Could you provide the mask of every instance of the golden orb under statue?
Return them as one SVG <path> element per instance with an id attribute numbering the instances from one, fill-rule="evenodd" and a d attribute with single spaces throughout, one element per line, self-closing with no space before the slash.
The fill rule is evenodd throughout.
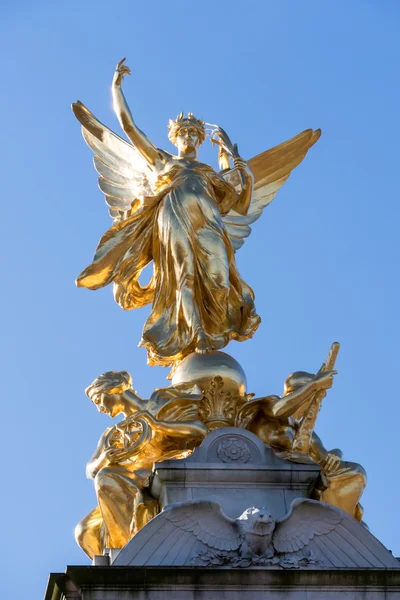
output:
<path id="1" fill-rule="evenodd" d="M 234 358 L 227 354 L 219 351 L 214 351 L 204 354 L 192 353 L 179 363 L 175 369 L 172 376 L 172 386 L 191 385 L 198 385 L 201 389 L 203 393 L 209 388 L 214 378 L 219 377 L 223 380 L 225 392 L 241 396 L 246 396 L 247 384 L 246 376 L 241 366 Z"/>

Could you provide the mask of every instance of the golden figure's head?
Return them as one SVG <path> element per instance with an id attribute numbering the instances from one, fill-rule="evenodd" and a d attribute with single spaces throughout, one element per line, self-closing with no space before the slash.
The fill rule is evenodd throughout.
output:
<path id="1" fill-rule="evenodd" d="M 315 375 L 302 371 L 297 371 L 288 376 L 284 384 L 284 396 L 297 390 L 305 385 L 309 383 L 314 379 Z"/>
<path id="2" fill-rule="evenodd" d="M 102 374 L 93 381 L 91 385 L 86 388 L 85 393 L 97 407 L 98 411 L 107 414 L 113 417 L 121 412 L 119 404 L 120 395 L 127 390 L 132 388 L 132 379 L 130 375 L 127 371 L 122 371 L 118 372 L 110 371 Z"/>
<path id="3" fill-rule="evenodd" d="M 195 152 L 199 146 L 203 143 L 206 137 L 205 123 L 201 120 L 196 118 L 192 113 L 188 113 L 187 118 L 182 111 L 177 117 L 175 121 L 170 120 L 168 125 L 169 131 L 169 139 L 183 154 Z"/>

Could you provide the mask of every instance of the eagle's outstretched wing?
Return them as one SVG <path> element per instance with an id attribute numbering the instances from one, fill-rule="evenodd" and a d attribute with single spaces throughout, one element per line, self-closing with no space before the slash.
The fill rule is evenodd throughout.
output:
<path id="1" fill-rule="evenodd" d="M 324 503 L 313 500 L 296 499 L 292 504 L 289 512 L 284 518 L 277 522 L 273 537 L 273 544 L 276 550 L 281 553 L 285 553 L 296 552 L 307 546 L 314 537 L 327 534 L 334 530 L 343 520 L 344 516 L 344 512 Z"/>
<path id="2" fill-rule="evenodd" d="M 254 176 L 254 191 L 248 212 L 244 217 L 233 210 L 221 218 L 235 250 L 239 249 L 243 244 L 245 239 L 251 232 L 250 224 L 255 222 L 261 215 L 264 208 L 274 199 L 277 192 L 290 176 L 292 170 L 300 164 L 309 150 L 317 141 L 321 134 L 321 130 L 308 129 L 287 141 L 250 159 L 248 164 Z"/>
<path id="3" fill-rule="evenodd" d="M 242 539 L 239 527 L 235 520 L 224 515 L 219 504 L 215 502 L 203 500 L 196 500 L 168 506 L 135 535 L 131 542 L 122 550 L 113 564 L 116 566 L 128 564 L 132 566 L 153 565 L 175 565 L 191 564 L 194 550 L 202 552 L 212 549 L 223 551 L 237 550 L 241 543 Z"/>
<path id="4" fill-rule="evenodd" d="M 319 501 L 307 499 L 295 499 L 292 504 L 289 513 L 277 523 L 273 536 L 273 544 L 276 550 L 283 555 L 290 561 L 294 556 L 312 555 L 326 567 L 341 568 L 345 567 L 356 568 L 399 568 L 398 561 L 369 531 L 366 527 L 341 509 Z"/>
<path id="5" fill-rule="evenodd" d="M 100 189 L 104 192 L 110 215 L 116 223 L 129 216 L 139 208 L 139 201 L 135 202 L 140 196 L 153 195 L 153 187 L 154 175 L 143 157 L 133 145 L 125 141 L 100 122 L 79 100 L 79 102 L 72 104 L 72 110 L 82 126 L 82 133 L 86 142 L 94 153 L 94 166 L 99 174 L 98 183 Z"/>

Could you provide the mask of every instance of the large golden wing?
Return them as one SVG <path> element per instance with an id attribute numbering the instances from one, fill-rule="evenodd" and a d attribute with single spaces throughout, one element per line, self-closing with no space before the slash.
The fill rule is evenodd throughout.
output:
<path id="1" fill-rule="evenodd" d="M 250 224 L 255 222 L 261 215 L 263 210 L 274 198 L 277 192 L 290 176 L 292 170 L 300 164 L 309 150 L 317 141 L 321 134 L 321 130 L 307 129 L 291 139 L 250 159 L 248 164 L 254 176 L 254 188 L 253 195 L 247 215 L 243 216 L 232 210 L 223 217 L 223 222 L 235 250 L 239 249 L 243 244 L 245 239 L 251 232 Z"/>
<path id="2" fill-rule="evenodd" d="M 104 193 L 110 216 L 117 222 L 129 216 L 133 204 L 140 195 L 153 195 L 153 175 L 144 159 L 133 145 L 125 141 L 98 120 L 83 103 L 79 102 L 72 104 L 72 109 L 76 117 L 82 126 L 82 134 L 86 142 L 94 153 L 94 165 L 99 175 L 98 182 L 99 187 Z"/>

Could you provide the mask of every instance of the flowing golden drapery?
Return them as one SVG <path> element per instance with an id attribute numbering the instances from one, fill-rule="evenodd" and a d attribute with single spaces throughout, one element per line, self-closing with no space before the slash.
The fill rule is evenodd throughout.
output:
<path id="1" fill-rule="evenodd" d="M 208 166 L 193 160 L 170 162 L 159 176 L 156 186 L 157 194 L 149 205 L 141 208 L 132 216 L 109 229 L 100 241 L 92 264 L 82 272 L 77 281 L 79 286 L 96 289 L 114 282 L 116 301 L 127 310 L 153 303 L 152 311 L 144 326 L 141 344 L 148 349 L 148 363 L 169 366 L 194 351 L 199 331 L 204 333 L 211 349 L 222 349 L 232 339 L 242 341 L 251 337 L 261 321 L 255 311 L 253 291 L 238 274 L 232 245 L 221 219 L 237 201 L 237 194 L 233 187 Z M 139 279 L 141 272 L 152 260 L 154 264 L 153 277 L 147 286 L 140 286 Z"/>

